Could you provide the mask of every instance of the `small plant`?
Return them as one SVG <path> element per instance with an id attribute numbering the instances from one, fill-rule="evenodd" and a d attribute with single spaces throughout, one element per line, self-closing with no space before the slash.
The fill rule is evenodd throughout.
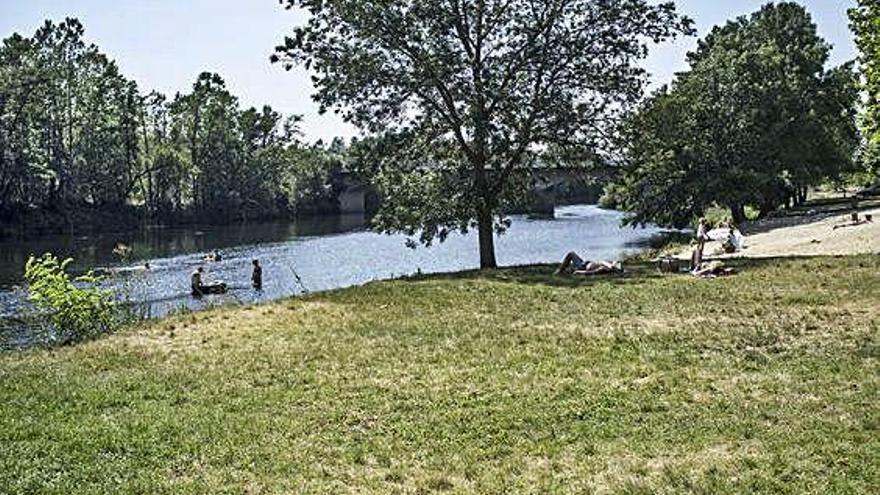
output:
<path id="1" fill-rule="evenodd" d="M 29 289 L 29 300 L 46 316 L 55 332 L 64 342 L 84 340 L 112 330 L 116 322 L 113 298 L 110 291 L 94 287 L 103 279 L 90 271 L 84 275 L 72 278 L 65 270 L 72 261 L 72 257 L 61 261 L 49 252 L 40 257 L 30 256 L 25 267 L 25 276 Z"/>

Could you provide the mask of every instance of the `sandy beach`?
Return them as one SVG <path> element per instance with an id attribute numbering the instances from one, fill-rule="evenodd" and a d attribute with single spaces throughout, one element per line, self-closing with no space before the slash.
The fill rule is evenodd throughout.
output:
<path id="1" fill-rule="evenodd" d="M 726 254 L 722 253 L 719 241 L 706 243 L 705 256 L 714 258 L 843 255 L 880 253 L 880 208 L 860 212 L 860 219 L 864 219 L 866 214 L 873 215 L 873 221 L 852 226 L 849 214 L 832 214 L 823 213 L 793 217 L 769 219 L 752 223 L 744 228 L 745 240 L 745 249 L 734 253 Z M 692 252 L 690 248 L 679 253 L 677 257 L 689 259 Z"/>

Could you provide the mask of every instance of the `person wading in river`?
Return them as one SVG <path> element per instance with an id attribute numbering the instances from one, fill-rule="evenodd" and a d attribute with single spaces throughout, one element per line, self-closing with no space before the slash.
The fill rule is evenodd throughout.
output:
<path id="1" fill-rule="evenodd" d="M 199 297 L 203 295 L 203 285 L 202 278 L 203 268 L 199 267 L 191 273 L 191 285 L 192 295 L 195 297 Z"/>
<path id="2" fill-rule="evenodd" d="M 252 279 L 252 284 L 255 290 L 262 290 L 262 269 L 257 258 L 252 261 L 253 266 Z"/>

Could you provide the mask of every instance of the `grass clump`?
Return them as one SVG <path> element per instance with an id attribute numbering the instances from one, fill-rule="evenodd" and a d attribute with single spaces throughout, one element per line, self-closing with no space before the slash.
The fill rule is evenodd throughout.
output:
<path id="1" fill-rule="evenodd" d="M 263 306 L 218 309 L 152 323 L 74 347 L 0 354 L 0 488 L 9 493 L 872 493 L 880 483 L 877 461 L 880 451 L 878 377 L 880 339 L 880 256 L 737 262 L 740 274 L 715 281 L 660 275 L 649 265 L 630 265 L 628 274 L 614 278 L 552 278 L 553 267 L 541 266 L 383 282 Z"/>

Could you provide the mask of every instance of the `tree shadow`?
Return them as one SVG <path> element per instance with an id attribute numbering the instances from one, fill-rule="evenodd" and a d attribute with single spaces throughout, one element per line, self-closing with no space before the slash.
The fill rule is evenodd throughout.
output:
<path id="1" fill-rule="evenodd" d="M 430 280 L 482 280 L 529 285 L 543 285 L 556 288 L 580 288 L 603 284 L 610 284 L 620 286 L 631 286 L 644 284 L 661 278 L 675 278 L 685 280 L 701 280 L 686 272 L 671 273 L 661 272 L 657 262 L 639 260 L 623 262 L 624 273 L 618 274 L 609 274 L 585 276 L 569 274 L 555 275 L 557 264 L 539 264 L 504 267 L 492 270 L 473 270 L 458 272 L 431 274 L 420 274 L 402 278 L 406 282 L 416 282 Z M 813 258 L 809 256 L 780 256 L 763 258 L 748 258 L 744 257 L 719 259 L 725 266 L 734 268 L 736 272 L 733 276 L 737 276 L 744 272 L 784 262 L 803 259 L 807 260 Z M 706 261 L 713 261 L 710 256 Z"/>
<path id="2" fill-rule="evenodd" d="M 579 288 L 598 284 L 631 285 L 644 283 L 652 279 L 675 274 L 661 274 L 655 263 L 645 262 L 626 262 L 624 266 L 624 272 L 619 274 L 583 275 L 562 274 L 555 275 L 558 264 L 543 264 L 512 266 L 489 270 L 473 270 L 457 272 L 434 274 L 421 274 L 403 278 L 404 281 L 444 280 L 483 280 L 530 285 L 543 285 L 562 288 Z"/>
<path id="3" fill-rule="evenodd" d="M 858 198 L 855 204 L 853 198 L 829 198 L 811 199 L 803 205 L 788 210 L 780 211 L 774 216 L 750 223 L 743 226 L 743 233 L 750 235 L 767 232 L 781 228 L 821 222 L 833 216 L 844 215 L 854 212 L 860 212 L 880 208 L 880 198 Z"/>

